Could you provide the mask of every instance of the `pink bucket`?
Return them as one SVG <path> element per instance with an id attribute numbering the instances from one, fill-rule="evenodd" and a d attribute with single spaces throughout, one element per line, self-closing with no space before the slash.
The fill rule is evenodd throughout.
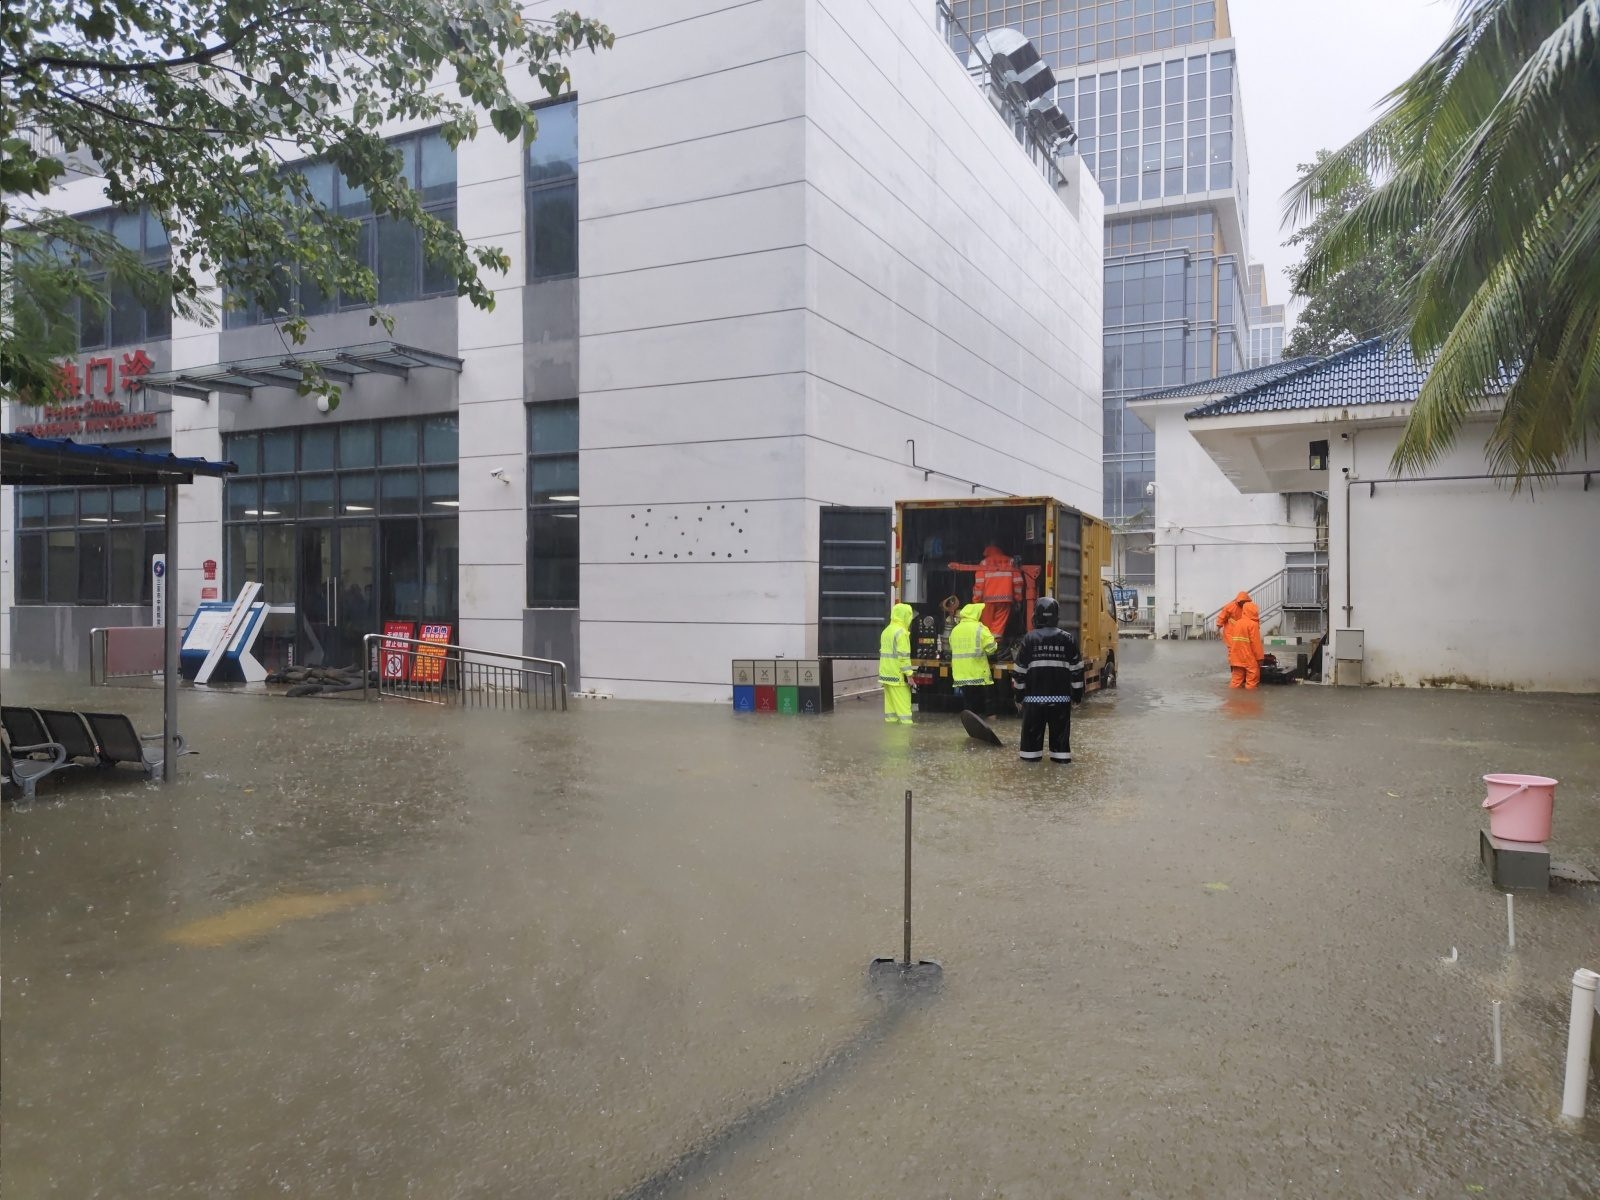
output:
<path id="1" fill-rule="evenodd" d="M 1517 774 L 1489 774 L 1482 777 L 1489 791 L 1482 806 L 1490 812 L 1490 833 L 1495 837 L 1513 841 L 1538 843 L 1547 841 L 1551 834 L 1555 791 L 1558 781 L 1549 777 Z"/>

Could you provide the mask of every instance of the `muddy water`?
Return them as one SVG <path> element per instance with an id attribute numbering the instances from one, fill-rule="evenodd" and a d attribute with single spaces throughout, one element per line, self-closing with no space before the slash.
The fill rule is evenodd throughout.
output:
<path id="1" fill-rule="evenodd" d="M 866 704 L 817 720 L 744 717 L 699 707 L 587 702 L 568 715 L 441 712 L 407 705 L 186 696 L 186 731 L 200 750 L 177 789 L 84 778 L 4 816 L 4 1190 L 10 1196 L 610 1197 L 632 1195 L 1053 1197 L 1488 1196 L 1593 1197 L 1600 1174 L 1600 1119 L 1574 1130 L 1556 1119 L 1567 985 L 1576 965 L 1600 966 L 1600 888 L 1518 900 L 1518 951 L 1504 950 L 1504 908 L 1474 861 L 1483 771 L 1536 770 L 1561 778 L 1557 851 L 1600 868 L 1600 704 L 1586 698 L 1287 689 L 1228 695 L 1211 646 L 1131 647 L 1118 691 L 1079 710 L 1073 768 L 1031 767 L 967 741 L 949 718 L 886 730 Z M 945 964 L 942 994 L 901 1009 L 866 987 L 867 960 L 899 949 L 901 793 L 918 795 L 916 952 Z M 14 672 L 4 680 L 7 702 L 89 702 L 68 684 Z M 1505 1002 L 1506 1067 L 1489 1063 L 1490 1000 Z M 108 697 L 153 723 L 158 697 L 115 690 Z"/>

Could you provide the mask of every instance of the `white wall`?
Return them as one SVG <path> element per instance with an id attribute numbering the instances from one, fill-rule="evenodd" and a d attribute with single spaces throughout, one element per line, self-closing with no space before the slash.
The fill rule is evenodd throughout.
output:
<path id="1" fill-rule="evenodd" d="M 585 684 L 632 697 L 717 700 L 727 698 L 729 659 L 804 655 L 815 651 L 817 514 L 823 504 L 883 504 L 905 497 L 967 494 L 968 486 L 909 468 L 911 438 L 920 462 L 1004 492 L 1052 494 L 1095 513 L 1100 510 L 1100 194 L 1072 162 L 1078 196 L 1068 207 L 1038 173 L 941 40 L 923 0 L 680 0 L 670 6 L 619 0 L 592 9 L 619 34 L 614 51 L 574 65 L 580 101 L 580 354 L 583 672 Z"/>
<path id="2" fill-rule="evenodd" d="M 1154 498 L 1156 631 L 1158 637 L 1176 627 L 1176 612 L 1207 614 L 1284 567 L 1286 552 L 1315 549 L 1314 513 L 1309 503 L 1287 506 L 1284 495 L 1240 493 L 1191 435 L 1183 415 L 1204 399 L 1189 397 L 1175 400 L 1142 402 L 1131 406 L 1154 433 L 1157 490 Z M 1270 633 L 1277 618 L 1266 623 Z"/>
<path id="3" fill-rule="evenodd" d="M 1350 487 L 1350 615 L 1346 620 L 1345 489 L 1336 486 L 1330 498 L 1330 623 L 1365 629 L 1367 681 L 1385 685 L 1467 684 L 1533 690 L 1592 692 L 1600 689 L 1600 489 L 1585 490 L 1583 476 L 1561 478 L 1517 494 L 1491 481 L 1430 482 L 1378 485 L 1374 495 L 1363 481 Z M 1333 436 L 1331 480 L 1347 465 L 1360 481 L 1392 477 L 1389 462 L 1400 432 L 1396 427 L 1356 431 L 1352 444 Z M 1456 449 L 1427 470 L 1430 477 L 1487 473 L 1482 449 L 1488 428 L 1476 423 L 1464 429 Z M 1600 470 L 1600 452 L 1567 467 Z"/>

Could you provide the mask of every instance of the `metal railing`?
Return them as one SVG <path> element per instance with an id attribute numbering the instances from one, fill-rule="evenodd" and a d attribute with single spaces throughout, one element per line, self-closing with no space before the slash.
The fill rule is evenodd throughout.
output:
<path id="1" fill-rule="evenodd" d="M 1245 589 L 1258 607 L 1261 625 L 1265 629 L 1269 621 L 1286 611 L 1325 610 L 1328 596 L 1328 568 L 1326 564 L 1288 565 L 1260 582 Z M 1217 637 L 1216 621 L 1225 604 L 1206 615 L 1201 637 Z"/>
<path id="2" fill-rule="evenodd" d="M 89 633 L 89 682 L 91 686 L 105 686 L 109 680 L 139 678 L 150 680 L 162 673 L 164 666 L 165 630 L 159 626 L 126 626 L 122 627 L 93 627 Z"/>
<path id="3" fill-rule="evenodd" d="M 561 661 L 474 649 L 458 645 L 375 633 L 364 636 L 363 699 L 400 699 L 432 704 L 482 708 L 568 710 L 567 666 Z"/>

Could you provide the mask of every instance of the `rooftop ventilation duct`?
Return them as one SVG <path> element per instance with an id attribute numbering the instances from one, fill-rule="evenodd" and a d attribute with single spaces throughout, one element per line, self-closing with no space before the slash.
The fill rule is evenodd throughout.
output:
<path id="1" fill-rule="evenodd" d="M 1015 29 L 1003 28 L 985 33 L 977 39 L 968 61 L 969 71 L 988 67 L 1006 90 L 1026 104 L 1053 93 L 1056 83 L 1053 73 L 1029 39 Z"/>

